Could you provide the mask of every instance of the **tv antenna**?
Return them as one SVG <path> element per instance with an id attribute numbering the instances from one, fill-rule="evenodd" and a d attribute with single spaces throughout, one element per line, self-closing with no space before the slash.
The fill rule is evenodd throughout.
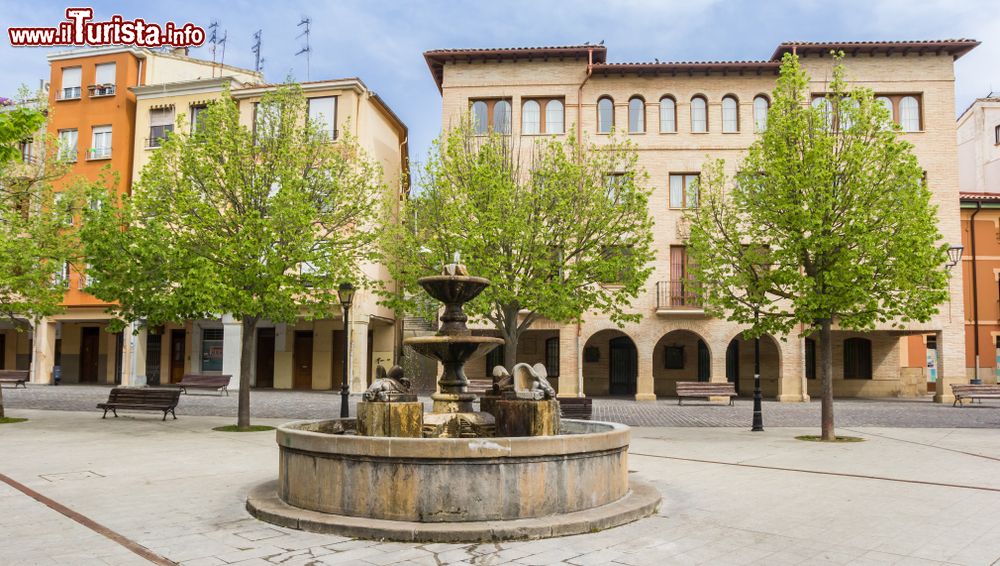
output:
<path id="1" fill-rule="evenodd" d="M 306 68 L 307 72 L 307 81 L 310 81 L 310 54 L 311 50 L 310 45 L 310 31 L 311 19 L 307 17 L 303 16 L 297 27 L 304 27 L 304 31 L 297 36 L 297 38 L 305 37 L 305 46 L 295 54 L 297 56 L 305 53 L 307 62 Z"/>
<path id="2" fill-rule="evenodd" d="M 259 73 L 262 71 L 264 60 L 261 56 L 261 36 L 262 30 L 260 29 L 253 34 L 254 43 L 251 49 L 255 56 L 255 71 Z"/>
<path id="3" fill-rule="evenodd" d="M 217 44 L 222 46 L 221 54 L 219 62 L 220 67 L 224 65 L 225 52 L 228 35 L 228 30 L 225 30 L 222 36 L 218 41 Z"/>

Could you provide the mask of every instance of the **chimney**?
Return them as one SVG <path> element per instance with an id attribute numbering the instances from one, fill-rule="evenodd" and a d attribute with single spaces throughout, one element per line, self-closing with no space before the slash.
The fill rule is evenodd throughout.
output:
<path id="1" fill-rule="evenodd" d="M 177 55 L 184 56 L 188 56 L 189 51 L 189 47 L 176 47 L 171 50 L 172 54 Z"/>

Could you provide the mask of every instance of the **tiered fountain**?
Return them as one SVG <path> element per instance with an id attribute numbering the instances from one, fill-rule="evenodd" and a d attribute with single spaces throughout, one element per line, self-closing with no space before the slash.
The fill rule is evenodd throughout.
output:
<path id="1" fill-rule="evenodd" d="M 533 538 L 591 532 L 639 519 L 654 512 L 661 500 L 657 489 L 627 477 L 628 426 L 612 423 L 559 420 L 558 403 L 541 367 L 515 366 L 513 378 L 499 367 L 494 373 L 493 395 L 480 401 L 483 411 L 475 411 L 476 396 L 468 392 L 464 364 L 502 344 L 502 339 L 471 335 L 462 306 L 490 285 L 487 279 L 470 276 L 458 262 L 446 266 L 443 275 L 422 278 L 418 282 L 431 296 L 445 304 L 440 331 L 434 336 L 409 338 L 403 342 L 444 365 L 430 413 L 423 414 L 423 406 L 408 390 L 408 381 L 398 366 L 376 380 L 358 405 L 358 419 L 292 422 L 278 428 L 277 437 L 280 452 L 278 480 L 259 485 L 248 495 L 247 510 L 260 519 L 288 527 L 368 538 L 421 541 L 480 541 Z"/>

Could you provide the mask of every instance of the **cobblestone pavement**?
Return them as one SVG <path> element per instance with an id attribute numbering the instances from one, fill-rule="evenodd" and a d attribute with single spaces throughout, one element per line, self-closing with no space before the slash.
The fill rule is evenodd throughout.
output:
<path id="1" fill-rule="evenodd" d="M 988 401 L 960 408 L 933 403 L 929 398 L 914 400 L 878 400 L 840 399 L 835 402 L 836 423 L 840 426 L 871 426 L 941 428 L 1000 428 L 1000 401 Z M 744 398 L 737 399 L 734 407 L 697 401 L 686 401 L 684 406 L 678 406 L 675 399 L 665 399 L 652 402 L 637 402 L 628 399 L 598 398 L 594 400 L 594 419 L 638 426 L 744 427 L 750 425 L 752 414 L 752 400 Z M 254 390 L 251 394 L 251 412 L 256 418 L 303 419 L 330 418 L 339 415 L 340 397 L 337 392 L 310 392 L 279 390 Z M 94 410 L 96 404 L 107 399 L 108 386 L 63 385 L 59 386 L 30 386 L 26 389 L 4 389 L 4 405 L 11 408 L 86 411 Z M 819 423 L 820 406 L 818 402 L 802 403 L 780 403 L 766 400 L 763 405 L 764 426 L 790 427 L 814 426 Z M 237 403 L 235 391 L 227 397 L 210 394 L 183 395 L 177 410 L 178 415 L 221 416 L 235 416 Z M 351 396 L 351 415 L 358 396 Z M 429 410 L 430 399 L 423 399 Z"/>
<path id="2" fill-rule="evenodd" d="M 661 491 L 663 500 L 657 515 L 612 530 L 564 538 L 482 544 L 414 544 L 352 539 L 278 527 L 250 518 L 243 506 L 248 489 L 277 475 L 277 452 L 273 433 L 221 433 L 210 430 L 229 418 L 192 416 L 162 423 L 156 415 L 130 415 L 103 421 L 92 412 L 13 410 L 12 416 L 29 417 L 27 422 L 0 426 L 0 475 L 122 535 L 117 542 L 61 514 L 14 486 L 0 482 L 0 564 L 4 566 L 149 564 L 123 544 L 130 542 L 183 566 L 459 565 L 599 565 L 628 566 L 688 564 L 731 565 L 839 564 L 990 565 L 1000 560 L 1000 525 L 995 519 L 1000 502 L 1000 436 L 991 430 L 949 429 L 853 428 L 851 433 L 867 438 L 865 442 L 835 445 L 799 442 L 792 437 L 810 429 L 772 428 L 762 434 L 731 428 L 644 428 L 634 430 L 629 457 L 629 470 Z"/>

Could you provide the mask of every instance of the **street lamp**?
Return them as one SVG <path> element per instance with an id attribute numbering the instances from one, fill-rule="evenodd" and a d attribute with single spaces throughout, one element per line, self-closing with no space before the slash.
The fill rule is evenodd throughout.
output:
<path id="1" fill-rule="evenodd" d="M 764 431 L 762 419 L 762 396 L 760 384 L 760 339 L 758 334 L 754 341 L 754 383 L 753 406 L 753 414 L 752 427 L 751 431 L 758 432 Z M 759 309 L 755 309 L 755 328 L 759 322 Z"/>
<path id="2" fill-rule="evenodd" d="M 348 418 L 349 414 L 349 385 L 348 380 L 349 350 L 349 321 L 350 309 L 355 291 L 355 289 L 352 284 L 348 282 L 344 282 L 339 285 L 338 290 L 338 297 L 342 307 L 342 314 L 344 335 L 343 342 L 343 364 L 341 394 L 341 418 Z"/>
<path id="3" fill-rule="evenodd" d="M 949 247 L 948 252 L 949 260 L 946 264 L 946 268 L 950 268 L 958 264 L 962 257 L 964 248 L 962 245 L 953 245 Z"/>

